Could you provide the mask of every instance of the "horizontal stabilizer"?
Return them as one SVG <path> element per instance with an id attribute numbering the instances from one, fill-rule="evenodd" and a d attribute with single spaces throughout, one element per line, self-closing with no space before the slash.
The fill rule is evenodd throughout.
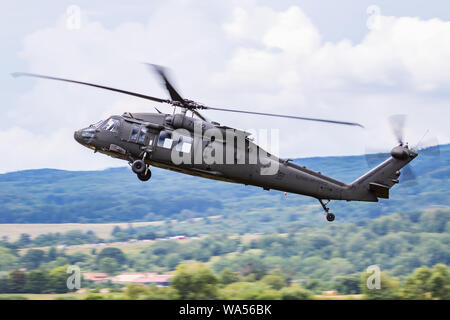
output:
<path id="1" fill-rule="evenodd" d="M 369 184 L 369 189 L 374 192 L 377 198 L 389 199 L 389 187 L 385 185 L 377 183 L 373 183 L 373 182 Z"/>

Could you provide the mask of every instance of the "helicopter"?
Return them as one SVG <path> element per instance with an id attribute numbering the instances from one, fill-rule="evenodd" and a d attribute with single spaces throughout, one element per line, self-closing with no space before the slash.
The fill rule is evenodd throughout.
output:
<path id="1" fill-rule="evenodd" d="M 74 132 L 74 139 L 82 145 L 102 154 L 127 161 L 139 180 L 148 181 L 151 177 L 151 167 L 157 167 L 204 178 L 260 187 L 266 190 L 274 190 L 308 196 L 315 198 L 320 202 L 328 221 L 335 221 L 335 216 L 327 205 L 333 200 L 376 202 L 380 199 L 389 199 L 389 189 L 399 182 L 400 170 L 415 158 L 419 154 L 404 142 L 400 133 L 396 132 L 398 143 L 390 152 L 390 157 L 351 183 L 347 184 L 295 163 L 290 159 L 282 159 L 266 151 L 255 143 L 249 132 L 222 125 L 203 116 L 199 110 L 209 110 L 285 118 L 364 128 L 360 123 L 287 115 L 211 107 L 182 97 L 172 84 L 167 75 L 166 68 L 158 65 L 148 64 L 159 76 L 171 99 L 165 99 L 97 84 L 33 73 L 18 72 L 11 74 L 15 77 L 26 76 L 61 81 L 89 86 L 129 95 L 159 103 L 169 104 L 174 108 L 172 114 L 163 113 L 155 107 L 157 113 L 137 113 L 125 112 L 121 115 L 113 115 L 106 119 Z M 188 117 L 188 111 L 193 113 Z"/>

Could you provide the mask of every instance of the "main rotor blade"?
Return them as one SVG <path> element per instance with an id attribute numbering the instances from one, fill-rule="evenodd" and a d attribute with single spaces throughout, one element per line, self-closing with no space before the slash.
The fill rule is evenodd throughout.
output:
<path id="1" fill-rule="evenodd" d="M 175 89 L 169 80 L 166 74 L 165 69 L 164 67 L 154 64 L 146 63 L 149 67 L 153 68 L 153 69 L 161 78 L 165 86 L 169 93 L 172 100 L 175 101 L 182 103 L 184 102 L 184 100 L 181 96 Z"/>
<path id="2" fill-rule="evenodd" d="M 94 87 L 112 91 L 121 93 L 137 97 L 153 101 L 163 103 L 171 103 L 171 101 L 166 99 L 162 99 L 146 95 L 128 91 L 114 88 L 96 84 L 85 82 L 67 79 L 49 76 L 37 74 L 20 72 L 16 72 L 11 74 L 14 77 L 24 76 L 40 78 L 54 80 L 62 81 L 72 83 L 80 84 Z"/>
<path id="3" fill-rule="evenodd" d="M 248 111 L 239 110 L 231 109 L 217 108 L 215 107 L 201 106 L 200 109 L 222 111 L 240 113 L 268 116 L 286 118 L 303 120 L 321 122 L 337 124 L 354 126 L 358 126 L 362 128 L 364 128 L 364 126 L 358 123 L 350 122 L 339 121 L 323 119 L 311 118 L 295 116 L 277 114 Z"/>
<path id="4" fill-rule="evenodd" d="M 209 120 L 197 111 L 198 110 L 193 109 L 192 112 L 198 117 L 202 120 L 206 122 L 210 122 Z"/>

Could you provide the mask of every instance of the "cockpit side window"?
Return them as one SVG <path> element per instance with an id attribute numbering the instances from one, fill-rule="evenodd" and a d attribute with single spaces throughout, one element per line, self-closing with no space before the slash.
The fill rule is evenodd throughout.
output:
<path id="1" fill-rule="evenodd" d="M 139 126 L 135 124 L 136 125 L 133 125 L 131 133 L 130 140 L 136 140 L 139 130 Z"/>
<path id="2" fill-rule="evenodd" d="M 146 127 L 142 127 L 139 133 L 139 135 L 138 142 L 140 143 L 144 143 L 146 136 L 147 132 L 147 128 Z"/>
<path id="3" fill-rule="evenodd" d="M 157 144 L 157 146 L 166 148 L 170 149 L 172 146 L 172 141 L 173 143 L 172 137 L 172 133 L 168 131 L 162 130 L 160 133 Z"/>
<path id="4" fill-rule="evenodd" d="M 102 129 L 106 131 L 109 131 L 117 133 L 119 130 L 120 125 L 120 121 L 117 119 L 110 118 L 110 119 L 106 121 L 107 122 L 103 125 Z"/>

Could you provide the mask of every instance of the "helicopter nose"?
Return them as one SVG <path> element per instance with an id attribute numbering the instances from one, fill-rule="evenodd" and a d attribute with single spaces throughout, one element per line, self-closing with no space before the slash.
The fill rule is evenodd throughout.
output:
<path id="1" fill-rule="evenodd" d="M 82 141 L 81 130 L 78 130 L 74 132 L 74 138 L 78 143 L 82 143 Z"/>

